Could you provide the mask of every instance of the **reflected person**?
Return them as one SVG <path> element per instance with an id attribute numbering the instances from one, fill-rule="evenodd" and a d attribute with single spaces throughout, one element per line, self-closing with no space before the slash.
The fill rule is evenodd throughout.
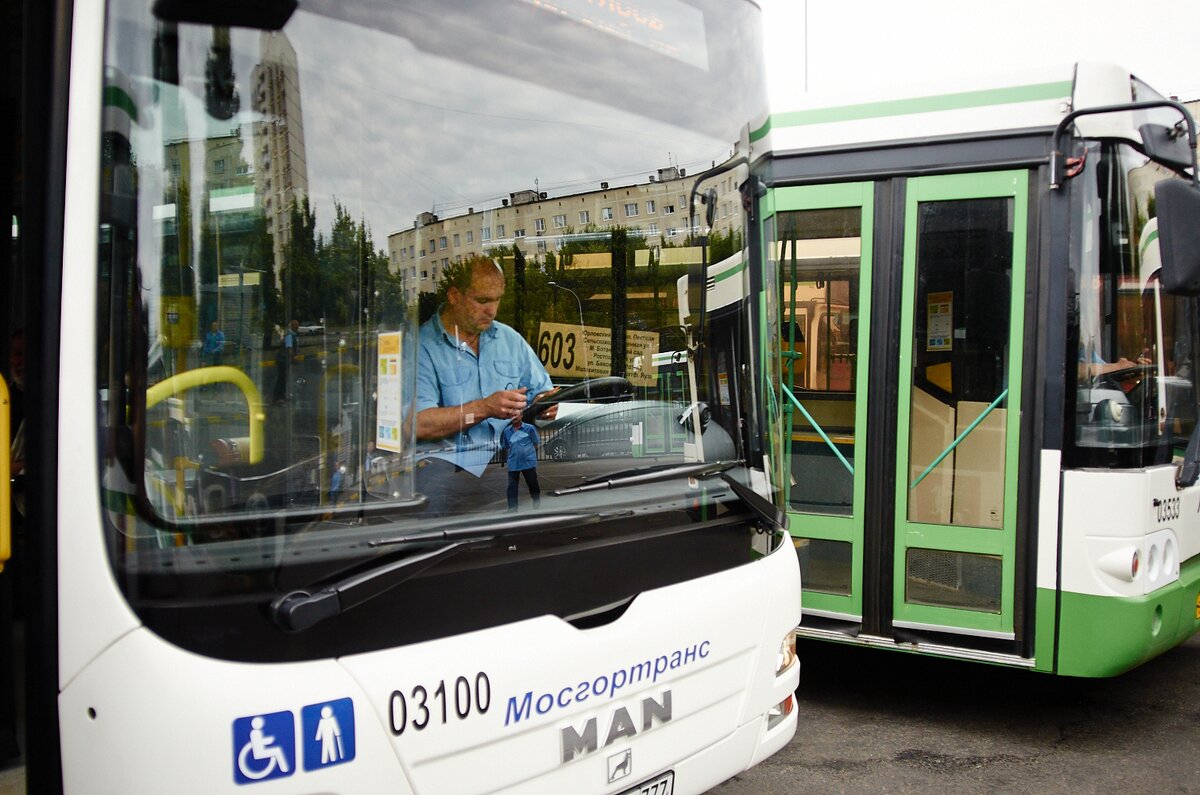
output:
<path id="1" fill-rule="evenodd" d="M 420 476 L 419 490 L 432 499 L 430 486 L 449 497 L 455 492 L 455 482 L 430 480 L 429 468 L 439 468 L 439 462 L 454 465 L 446 474 L 475 476 L 461 485 L 479 488 L 470 482 L 482 476 L 499 445 L 500 435 L 508 422 L 539 397 L 554 389 L 549 375 L 525 339 L 514 328 L 495 320 L 505 288 L 503 272 L 491 259 L 477 255 L 451 268 L 445 275 L 448 285 L 444 304 L 420 327 L 417 375 L 416 437 L 427 448 Z M 558 410 L 555 404 L 539 415 L 544 419 L 553 419 Z"/>

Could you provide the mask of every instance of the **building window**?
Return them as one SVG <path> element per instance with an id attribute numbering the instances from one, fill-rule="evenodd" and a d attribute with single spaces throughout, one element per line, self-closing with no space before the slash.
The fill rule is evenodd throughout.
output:
<path id="1" fill-rule="evenodd" d="M 560 214 L 553 217 L 554 228 L 559 229 L 566 227 L 566 214 Z"/>
<path id="2" fill-rule="evenodd" d="M 497 226 L 497 237 L 503 239 L 505 236 L 505 225 L 501 224 Z"/>
<path id="3" fill-rule="evenodd" d="M 466 233 L 466 241 L 468 244 L 473 243 L 473 230 L 468 230 Z"/>
<path id="4" fill-rule="evenodd" d="M 514 233 L 514 238 L 523 238 L 525 235 L 525 231 L 522 227 L 521 229 L 517 229 Z"/>
<path id="5" fill-rule="evenodd" d="M 535 231 L 539 233 L 545 232 L 545 223 L 543 218 L 535 219 Z"/>
<path id="6" fill-rule="evenodd" d="M 663 214 L 668 215 L 674 214 L 675 210 L 675 206 L 671 204 L 664 205 Z"/>
<path id="7" fill-rule="evenodd" d="M 537 251 L 540 253 L 545 253 L 547 249 L 546 241 L 543 239 L 539 239 L 537 242 Z"/>
<path id="8" fill-rule="evenodd" d="M 628 203 L 624 205 L 624 210 L 626 217 L 636 217 L 638 214 L 638 205 L 635 201 L 634 203 Z"/>
<path id="9" fill-rule="evenodd" d="M 213 165 L 213 173 L 218 174 L 223 174 L 225 171 L 225 161 L 223 158 L 214 160 Z"/>
<path id="10" fill-rule="evenodd" d="M 648 226 L 648 236 L 655 236 L 659 234 L 659 230 L 656 223 L 650 223 Z"/>
<path id="11" fill-rule="evenodd" d="M 460 235 L 456 232 L 453 236 L 453 246 L 457 248 L 460 244 Z"/>
<path id="12" fill-rule="evenodd" d="M 487 242 L 491 239 L 491 228 L 486 226 L 481 228 L 481 241 Z"/>
<path id="13" fill-rule="evenodd" d="M 584 210 L 579 212 L 579 224 L 584 225 L 590 223 L 590 211 Z"/>
<path id="14" fill-rule="evenodd" d="M 421 278 L 424 279 L 428 278 L 428 271 L 422 269 L 421 274 Z"/>
<path id="15" fill-rule="evenodd" d="M 440 236 L 438 242 L 438 248 L 443 250 L 447 248 L 448 241 L 446 236 Z"/>
<path id="16" fill-rule="evenodd" d="M 666 232 L 666 236 L 670 238 L 676 236 L 677 232 L 676 228 L 672 227 L 668 227 Z"/>
<path id="17" fill-rule="evenodd" d="M 645 203 L 645 208 L 646 214 L 654 214 L 656 210 L 656 204 L 655 200 L 647 200 Z"/>
<path id="18" fill-rule="evenodd" d="M 613 212 L 611 207 L 606 207 L 601 209 L 601 221 L 611 221 L 613 218 Z"/>

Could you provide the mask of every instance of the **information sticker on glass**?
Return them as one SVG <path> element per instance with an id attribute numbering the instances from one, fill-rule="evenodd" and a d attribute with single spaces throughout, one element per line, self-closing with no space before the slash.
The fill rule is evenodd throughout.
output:
<path id="1" fill-rule="evenodd" d="M 927 303 L 927 351 L 948 351 L 952 349 L 953 327 L 953 292 L 937 292 L 928 294 Z"/>
<path id="2" fill-rule="evenodd" d="M 390 332 L 378 334 L 378 374 L 376 449 L 394 452 L 401 452 L 401 429 L 402 411 L 401 388 L 401 344 L 402 332 Z"/>

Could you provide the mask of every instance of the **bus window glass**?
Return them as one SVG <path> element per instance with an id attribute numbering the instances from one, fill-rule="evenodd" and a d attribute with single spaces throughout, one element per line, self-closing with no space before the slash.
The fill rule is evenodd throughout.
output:
<path id="1" fill-rule="evenodd" d="M 1138 467 L 1169 462 L 1177 448 L 1184 447 L 1196 421 L 1196 397 L 1194 363 L 1197 319 L 1193 300 L 1169 295 L 1160 289 L 1157 226 L 1154 210 L 1154 184 L 1162 179 L 1179 178 L 1124 143 L 1088 143 L 1084 170 L 1076 179 L 1075 207 L 1078 218 L 1076 243 L 1078 308 L 1072 329 L 1077 356 L 1074 414 L 1074 454 L 1083 464 Z"/>
<path id="2" fill-rule="evenodd" d="M 611 495 L 579 485 L 631 470 L 747 459 L 739 414 L 755 404 L 757 386 L 740 383 L 739 317 L 746 244 L 741 213 L 721 213 L 709 230 L 686 204 L 699 174 L 731 157 L 745 128 L 764 119 L 764 92 L 738 64 L 755 42 L 753 4 L 673 3 L 677 15 L 631 37 L 524 1 L 478 4 L 453 25 L 423 26 L 432 9 L 420 2 L 303 5 L 276 33 L 156 20 L 146 0 L 116 0 L 107 20 L 100 297 L 99 396 L 105 423 L 106 485 L 117 567 L 133 594 L 137 577 L 193 576 L 180 557 L 226 572 L 246 570 L 246 588 L 276 579 L 253 573 L 301 562 L 316 575 L 377 554 L 367 542 L 464 519 L 494 521 L 536 510 L 595 521 L 615 511 Z M 710 516 L 698 481 L 670 476 L 624 493 L 619 506 L 646 527 Z M 726 298 L 702 342 L 680 317 L 680 280 L 703 261 L 721 264 Z M 815 377 L 825 390 L 849 388 L 840 358 L 850 310 L 834 295 L 817 324 L 830 340 Z M 744 168 L 704 180 L 722 206 L 739 207 Z M 468 554 L 492 562 L 505 554 L 502 546 Z M 551 54 L 562 69 L 532 68 Z M 545 542 L 567 544 L 588 535 L 578 532 Z"/>
<path id="3" fill-rule="evenodd" d="M 983 198 L 964 200 L 923 202 L 918 206 L 917 265 L 912 348 L 912 404 L 909 422 L 909 486 L 908 515 L 910 521 L 1000 528 L 1004 520 L 1010 306 L 1013 259 L 1013 200 L 1009 198 Z"/>
<path id="4" fill-rule="evenodd" d="M 855 423 L 857 399 L 856 367 L 861 243 L 861 210 L 857 207 L 780 213 L 777 222 L 779 238 L 772 248 L 781 284 L 782 323 L 781 340 L 783 382 L 791 394 L 783 393 L 790 437 L 793 488 L 788 502 L 795 509 L 812 513 L 848 515 L 852 512 Z"/>

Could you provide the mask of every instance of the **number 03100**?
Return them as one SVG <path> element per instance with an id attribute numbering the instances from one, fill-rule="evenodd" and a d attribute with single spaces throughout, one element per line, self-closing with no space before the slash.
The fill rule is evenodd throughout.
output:
<path id="1" fill-rule="evenodd" d="M 490 709 L 491 693 L 490 680 L 486 673 L 480 671 L 472 680 L 465 676 L 459 676 L 449 686 L 446 680 L 440 680 L 432 690 L 422 685 L 415 686 L 407 694 L 398 689 L 392 692 L 389 704 L 389 713 L 392 733 L 399 737 L 410 724 L 417 731 L 423 730 L 433 722 L 447 723 L 451 714 L 461 721 L 473 713 L 484 714 Z"/>

